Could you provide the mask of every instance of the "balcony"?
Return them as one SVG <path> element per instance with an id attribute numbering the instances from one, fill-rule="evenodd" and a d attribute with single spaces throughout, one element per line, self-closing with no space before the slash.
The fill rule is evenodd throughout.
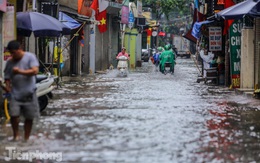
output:
<path id="1" fill-rule="evenodd" d="M 122 1 L 120 0 L 118 1 L 109 1 L 109 4 L 107 8 L 107 13 L 113 15 L 117 15 L 120 10 L 121 10 L 122 6 Z"/>

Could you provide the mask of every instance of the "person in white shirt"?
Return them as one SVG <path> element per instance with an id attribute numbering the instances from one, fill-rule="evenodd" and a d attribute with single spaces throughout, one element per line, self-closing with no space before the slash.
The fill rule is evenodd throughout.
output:
<path id="1" fill-rule="evenodd" d="M 203 76 L 205 79 L 206 75 L 206 70 L 204 70 L 210 68 L 210 64 L 214 57 L 214 54 L 212 52 L 208 52 L 208 49 L 206 48 L 202 48 L 199 53 L 201 58 L 202 58 L 203 62 Z"/>

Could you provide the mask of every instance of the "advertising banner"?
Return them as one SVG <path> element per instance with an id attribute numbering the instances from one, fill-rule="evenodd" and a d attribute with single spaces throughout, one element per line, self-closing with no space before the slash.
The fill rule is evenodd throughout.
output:
<path id="1" fill-rule="evenodd" d="M 129 22 L 129 7 L 127 6 L 122 6 L 121 22 L 123 24 L 128 24 Z"/>
<path id="2" fill-rule="evenodd" d="M 240 71 L 241 61 L 240 63 L 241 57 L 241 30 L 243 25 L 241 20 L 235 20 L 229 29 L 230 37 L 229 43 L 230 51 L 230 59 L 231 73 L 231 77 L 232 83 L 233 88 L 240 88 Z"/>
<path id="3" fill-rule="evenodd" d="M 209 27 L 209 51 L 222 51 L 222 31 L 221 27 Z"/>

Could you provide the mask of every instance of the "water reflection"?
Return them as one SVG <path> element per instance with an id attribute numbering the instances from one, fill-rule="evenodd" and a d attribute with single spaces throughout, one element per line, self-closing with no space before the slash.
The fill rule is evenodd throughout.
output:
<path id="1" fill-rule="evenodd" d="M 209 113 L 213 116 L 205 122 L 208 129 L 208 131 L 201 133 L 201 147 L 195 152 L 203 157 L 205 161 L 222 162 L 251 162 L 260 161 L 259 149 L 260 143 L 260 129 L 260 111 L 253 108 L 251 108 L 235 103 L 230 102 L 218 103 L 218 108 L 209 109 Z"/>

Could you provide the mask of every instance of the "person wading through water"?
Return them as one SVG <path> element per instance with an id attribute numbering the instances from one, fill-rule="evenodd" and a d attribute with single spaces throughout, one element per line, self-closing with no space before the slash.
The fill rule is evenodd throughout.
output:
<path id="1" fill-rule="evenodd" d="M 19 140 L 19 118 L 21 114 L 25 118 L 24 125 L 24 140 L 27 141 L 30 135 L 33 123 L 33 119 L 39 117 L 40 113 L 40 110 L 36 93 L 36 79 L 35 75 L 39 72 L 39 62 L 34 53 L 26 52 L 20 47 L 20 43 L 14 40 L 8 43 L 7 48 L 11 55 L 11 58 L 7 61 L 6 66 L 4 71 L 4 75 L 6 86 L 6 90 L 11 93 L 10 107 L 9 111 L 11 118 L 11 123 L 13 131 L 13 140 Z"/>

